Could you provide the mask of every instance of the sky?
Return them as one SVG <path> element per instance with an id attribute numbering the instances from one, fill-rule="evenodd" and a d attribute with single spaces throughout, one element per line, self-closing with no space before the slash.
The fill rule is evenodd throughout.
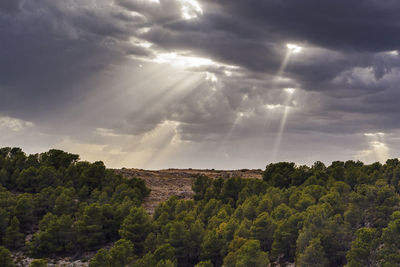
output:
<path id="1" fill-rule="evenodd" d="M 310 165 L 317 160 L 328 164 L 336 160 L 359 160 L 370 163 L 398 157 L 400 152 L 400 33 L 400 2 L 395 0 L 301 0 L 84 0 L 0 0 L 0 147 L 18 146 L 28 153 L 39 153 L 55 148 L 79 154 L 81 159 L 90 161 L 103 160 L 108 167 L 159 169 L 168 168 L 209 168 L 224 169 L 263 168 L 271 162 L 286 161 Z"/>

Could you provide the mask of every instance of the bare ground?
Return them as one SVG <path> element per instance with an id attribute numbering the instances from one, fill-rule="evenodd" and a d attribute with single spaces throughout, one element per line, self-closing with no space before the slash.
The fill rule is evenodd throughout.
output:
<path id="1" fill-rule="evenodd" d="M 245 169 L 241 170 L 210 170 L 188 169 L 169 169 L 156 171 L 139 169 L 125 169 L 114 170 L 118 173 L 128 178 L 135 177 L 143 179 L 145 182 L 147 187 L 151 189 L 150 195 L 144 200 L 143 205 L 147 212 L 153 214 L 156 207 L 159 203 L 165 201 L 173 196 L 177 196 L 183 199 L 191 199 L 194 194 L 192 187 L 194 180 L 200 175 L 204 175 L 213 178 L 224 178 L 224 179 L 232 177 L 252 178 L 261 179 L 262 177 L 262 170 L 249 170 Z"/>

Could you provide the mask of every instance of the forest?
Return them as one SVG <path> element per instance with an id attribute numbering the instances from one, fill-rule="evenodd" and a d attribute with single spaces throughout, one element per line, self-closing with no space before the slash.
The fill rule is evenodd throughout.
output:
<path id="1" fill-rule="evenodd" d="M 32 267 L 47 266 L 47 259 L 73 255 L 77 257 L 86 252 L 95 252 L 89 263 L 89 267 L 102 267 L 127 266 L 138 267 L 155 266 L 159 267 L 188 266 L 204 267 L 285 266 L 292 264 L 302 267 L 316 267 L 345 266 L 349 267 L 382 266 L 400 266 L 400 163 L 398 159 L 387 160 L 385 164 L 377 163 L 367 164 L 357 161 L 336 161 L 328 166 L 321 162 L 316 162 L 311 166 L 301 166 L 289 162 L 271 163 L 266 166 L 262 179 L 224 178 L 214 179 L 203 176 L 197 177 L 193 184 L 194 200 L 184 200 L 173 197 L 159 205 L 151 217 L 141 206 L 142 201 L 150 193 L 143 180 L 137 178 L 127 179 L 106 168 L 102 162 L 91 163 L 79 160 L 79 156 L 55 149 L 44 153 L 27 155 L 19 148 L 0 148 L 0 267 L 16 266 L 11 255 L 20 250 L 36 260 L 31 263 Z"/>

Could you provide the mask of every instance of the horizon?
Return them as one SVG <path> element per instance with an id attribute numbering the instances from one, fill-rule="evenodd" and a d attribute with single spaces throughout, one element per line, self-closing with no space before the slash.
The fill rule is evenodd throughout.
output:
<path id="1" fill-rule="evenodd" d="M 397 36 L 400 29 L 400 2 L 354 1 L 326 1 L 310 0 L 305 2 L 244 0 L 233 1 L 189 0 L 124 0 L 50 1 L 2 0 L 0 6 L 0 26 L 0 146 L 20 147 L 29 154 L 44 152 L 54 148 L 80 155 L 82 160 L 93 161 L 102 160 L 109 169 L 124 167 L 157 170 L 170 168 L 219 169 L 264 169 L 267 164 L 284 161 L 309 166 L 318 160 L 327 165 L 334 161 L 359 160 L 367 164 L 400 157 L 399 99 L 400 95 L 400 40 Z"/>
<path id="2" fill-rule="evenodd" d="M 214 172 L 223 171 L 259 171 L 263 172 L 267 166 L 271 164 L 282 163 L 294 163 L 296 167 L 307 166 L 305 167 L 311 168 L 316 163 L 321 162 L 327 167 L 331 166 L 335 162 L 341 162 L 345 163 L 349 161 L 358 162 L 362 163 L 364 166 L 371 165 L 378 163 L 384 165 L 390 160 L 395 160 L 395 159 L 399 160 L 399 158 L 388 158 L 383 162 L 377 161 L 369 163 L 364 162 L 359 160 L 350 159 L 344 160 L 334 160 L 328 163 L 318 160 L 310 164 L 301 164 L 291 161 L 283 161 L 267 162 L 262 168 L 258 167 L 248 168 L 243 168 L 237 167 L 229 169 L 206 167 L 199 168 L 187 166 L 179 167 L 168 167 L 159 169 L 143 168 L 132 166 L 113 167 L 107 166 L 106 162 L 105 162 L 100 159 L 91 161 L 86 159 L 81 158 L 79 154 L 68 151 L 60 150 L 67 153 L 76 154 L 79 156 L 78 161 L 85 161 L 91 163 L 98 161 L 104 162 L 106 169 L 122 170 L 124 169 L 128 170 L 151 171 L 159 172 L 160 171 L 172 171 L 176 170 L 179 171 L 183 170 L 194 171 L 216 171 Z M 46 153 L 50 151 L 44 151 L 38 152 L 28 153 L 23 149 L 19 147 L 9 147 L 12 148 L 20 148 L 27 156 L 32 155 Z M 53 149 L 58 150 L 57 148 L 51 148 Z"/>

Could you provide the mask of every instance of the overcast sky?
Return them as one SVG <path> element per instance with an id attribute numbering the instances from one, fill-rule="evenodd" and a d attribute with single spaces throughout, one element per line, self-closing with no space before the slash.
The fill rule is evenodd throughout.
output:
<path id="1" fill-rule="evenodd" d="M 0 146 L 18 146 L 28 153 L 44 152 L 53 147 L 80 154 L 83 160 L 102 160 L 110 167 L 130 167 L 155 169 L 177 167 L 233 169 L 246 168 L 264 168 L 267 163 L 278 161 L 293 161 L 299 164 L 311 164 L 318 160 L 329 164 L 334 160 L 361 160 L 367 163 L 398 157 L 400 150 L 400 2 L 396 0 L 234 0 L 0 0 Z"/>

